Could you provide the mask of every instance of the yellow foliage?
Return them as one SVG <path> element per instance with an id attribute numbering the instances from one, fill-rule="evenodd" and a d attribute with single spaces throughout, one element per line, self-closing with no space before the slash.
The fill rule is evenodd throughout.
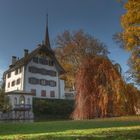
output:
<path id="1" fill-rule="evenodd" d="M 58 36 L 57 39 L 57 43 L 58 47 L 55 50 L 56 56 L 61 65 L 63 66 L 66 72 L 63 76 L 66 82 L 66 87 L 68 87 L 73 88 L 75 84 L 75 79 L 76 73 L 79 67 L 79 66 L 82 62 L 87 56 L 94 56 L 99 54 L 105 56 L 108 54 L 107 48 L 106 48 L 104 44 L 97 39 L 90 35 L 86 33 L 82 30 L 81 30 L 74 32 L 66 31 Z"/>
<path id="2" fill-rule="evenodd" d="M 125 4 L 126 13 L 121 17 L 121 24 L 124 30 L 122 34 L 123 39 L 125 46 L 126 49 L 131 51 L 132 50 L 136 47 L 138 47 L 140 44 L 140 1 L 138 0 L 128 0 Z"/>
<path id="3" fill-rule="evenodd" d="M 126 8 L 126 12 L 121 18 L 121 23 L 123 30 L 123 31 L 118 37 L 122 43 L 124 48 L 129 51 L 131 52 L 131 56 L 129 60 L 129 62 L 130 70 L 129 70 L 132 75 L 133 80 L 134 80 L 138 83 L 140 83 L 140 46 L 139 48 L 140 44 L 140 0 L 127 0 L 127 1 L 124 5 L 125 10 Z"/>

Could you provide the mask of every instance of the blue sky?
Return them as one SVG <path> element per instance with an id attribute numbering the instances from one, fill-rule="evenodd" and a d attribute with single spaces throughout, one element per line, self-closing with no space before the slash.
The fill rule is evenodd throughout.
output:
<path id="1" fill-rule="evenodd" d="M 118 3 L 117 0 L 0 0 L 0 50 L 1 48 L 0 55 L 0 77 L 5 69 L 6 70 L 11 62 L 11 57 L 14 55 L 20 58 L 23 56 L 23 50 L 26 49 L 32 50 L 36 48 L 37 44 L 41 43 L 44 38 L 45 31 L 46 17 L 46 13 L 50 14 L 49 15 L 49 29 L 50 39 L 53 47 L 55 47 L 54 41 L 56 38 L 57 34 L 61 33 L 65 30 L 75 30 L 84 29 L 88 33 L 94 36 L 99 39 L 107 45 L 109 50 L 112 53 L 108 56 L 112 59 L 121 64 L 124 72 L 128 69 L 127 62 L 129 55 L 128 53 L 121 49 L 113 42 L 112 37 L 113 34 L 122 30 L 120 24 L 120 16 L 125 12 L 121 4 Z"/>

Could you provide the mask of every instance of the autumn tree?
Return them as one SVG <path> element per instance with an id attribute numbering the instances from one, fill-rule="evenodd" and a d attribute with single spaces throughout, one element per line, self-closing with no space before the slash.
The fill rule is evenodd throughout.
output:
<path id="1" fill-rule="evenodd" d="M 121 24 L 123 28 L 122 36 L 123 38 L 124 43 L 124 47 L 128 50 L 132 50 L 139 47 L 140 45 L 140 1 L 138 0 L 128 0 L 125 4 L 124 6 L 126 10 L 126 13 L 122 16 L 121 20 Z"/>
<path id="2" fill-rule="evenodd" d="M 78 70 L 76 78 L 76 98 L 75 109 L 72 117 L 75 119 L 91 119 L 95 117 L 101 117 L 118 116 L 126 114 L 125 89 L 125 83 L 121 77 L 121 75 L 118 69 L 111 62 L 107 57 L 100 56 L 97 56 L 93 57 L 89 57 L 83 61 Z"/>
<path id="3" fill-rule="evenodd" d="M 140 109 L 140 99 L 139 101 L 140 97 L 140 92 L 136 87 L 135 88 L 133 84 L 129 83 L 130 84 L 126 84 L 125 87 L 125 101 L 126 111 L 128 115 L 131 115 L 138 114 L 138 112 Z"/>
<path id="4" fill-rule="evenodd" d="M 86 57 L 89 56 L 102 55 L 106 56 L 108 53 L 108 51 L 105 45 L 97 39 L 81 30 L 73 32 L 67 31 L 57 36 L 57 47 L 55 50 L 56 55 L 59 61 L 64 68 L 66 72 L 66 73 L 63 78 L 66 80 L 66 86 L 69 87 L 73 87 L 75 80 L 76 73 L 79 67 L 79 66 Z"/>
<path id="5" fill-rule="evenodd" d="M 129 64 L 130 68 L 129 73 L 131 74 L 131 78 L 132 78 L 138 83 L 140 83 L 140 64 L 139 66 L 140 60 L 140 1 L 138 0 L 127 0 L 127 2 L 124 2 L 124 7 L 126 11 L 124 15 L 122 15 L 121 19 L 121 23 L 123 30 L 121 33 L 118 33 L 114 35 L 114 40 L 115 38 L 116 42 L 121 43 L 121 47 L 122 47 L 127 50 L 131 52 L 131 56 L 129 60 Z"/>

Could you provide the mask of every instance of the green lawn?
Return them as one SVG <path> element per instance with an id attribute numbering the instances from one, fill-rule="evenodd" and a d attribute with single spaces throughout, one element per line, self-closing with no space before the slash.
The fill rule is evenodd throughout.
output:
<path id="1" fill-rule="evenodd" d="M 0 126 L 0 139 L 9 140 L 7 139 L 22 140 L 26 140 L 30 139 L 37 140 L 115 140 L 140 140 L 140 117 L 136 116 L 134 117 L 123 117 L 115 118 L 103 119 L 99 119 L 80 121 L 70 121 L 72 120 L 66 121 L 54 121 L 44 122 L 24 123 L 11 123 L 7 122 L 3 123 L 1 121 Z"/>

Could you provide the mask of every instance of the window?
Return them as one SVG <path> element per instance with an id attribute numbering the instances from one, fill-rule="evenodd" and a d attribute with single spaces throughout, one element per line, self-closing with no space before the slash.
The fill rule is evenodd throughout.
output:
<path id="1" fill-rule="evenodd" d="M 15 96 L 14 101 L 15 106 L 17 103 L 17 98 Z"/>
<path id="2" fill-rule="evenodd" d="M 27 104 L 30 104 L 30 98 L 27 99 Z"/>
<path id="3" fill-rule="evenodd" d="M 50 91 L 50 97 L 55 97 L 55 91 Z"/>
<path id="4" fill-rule="evenodd" d="M 12 81 L 12 86 L 15 86 L 15 81 L 16 80 Z"/>
<path id="5" fill-rule="evenodd" d="M 53 66 L 54 64 L 55 63 L 51 60 L 49 60 L 49 66 Z"/>
<path id="6" fill-rule="evenodd" d="M 49 81 L 49 85 L 52 87 L 55 87 L 56 86 L 56 82 L 54 81 Z"/>
<path id="7" fill-rule="evenodd" d="M 46 97 L 46 90 L 42 90 L 41 92 L 41 96 L 44 97 Z"/>
<path id="8" fill-rule="evenodd" d="M 41 73 L 43 75 L 47 75 L 47 70 L 45 69 L 40 69 L 39 73 Z"/>
<path id="9" fill-rule="evenodd" d="M 54 71 L 50 71 L 49 74 L 51 76 L 56 76 L 56 72 Z"/>
<path id="10" fill-rule="evenodd" d="M 10 81 L 8 84 L 8 89 L 10 86 Z"/>
<path id="11" fill-rule="evenodd" d="M 19 104 L 24 105 L 25 103 L 25 98 L 22 94 L 19 99 Z"/>
<path id="12" fill-rule="evenodd" d="M 30 77 L 28 80 L 29 83 L 34 85 L 39 84 L 43 86 L 47 86 L 48 85 L 52 87 L 56 87 L 57 84 L 56 81 L 43 79 L 37 79 L 33 77 Z"/>
<path id="13" fill-rule="evenodd" d="M 43 58 L 39 58 L 39 63 L 41 64 L 45 64 L 45 62 Z"/>
<path id="14" fill-rule="evenodd" d="M 48 61 L 46 58 L 39 58 L 39 63 L 44 65 L 48 65 L 49 62 Z"/>
<path id="15" fill-rule="evenodd" d="M 33 57 L 33 62 L 38 63 L 38 57 Z"/>
<path id="16" fill-rule="evenodd" d="M 16 84 L 19 85 L 21 81 L 20 77 L 18 80 L 17 78 Z"/>
<path id="17" fill-rule="evenodd" d="M 43 68 L 39 68 L 31 66 L 28 68 L 28 70 L 29 72 L 34 73 L 38 73 L 44 75 L 56 76 L 56 71 L 51 70 L 47 70 Z"/>
<path id="18" fill-rule="evenodd" d="M 40 85 L 46 86 L 47 85 L 47 81 L 44 79 L 40 79 Z"/>
<path id="19" fill-rule="evenodd" d="M 45 65 L 48 65 L 48 60 L 46 58 L 45 63 Z"/>
<path id="20" fill-rule="evenodd" d="M 36 73 L 40 72 L 39 71 L 38 68 L 34 67 L 30 67 L 28 68 L 29 72 Z"/>
<path id="21" fill-rule="evenodd" d="M 29 78 L 29 83 L 32 84 L 38 84 L 39 82 L 39 80 L 33 77 Z"/>
<path id="22" fill-rule="evenodd" d="M 11 76 L 11 72 L 9 72 L 7 76 L 7 78 L 10 78 Z"/>
<path id="23" fill-rule="evenodd" d="M 32 95 L 36 96 L 36 89 L 31 89 L 31 91 Z"/>
<path id="24" fill-rule="evenodd" d="M 18 69 L 15 70 L 15 75 L 19 74 L 18 73 Z"/>

